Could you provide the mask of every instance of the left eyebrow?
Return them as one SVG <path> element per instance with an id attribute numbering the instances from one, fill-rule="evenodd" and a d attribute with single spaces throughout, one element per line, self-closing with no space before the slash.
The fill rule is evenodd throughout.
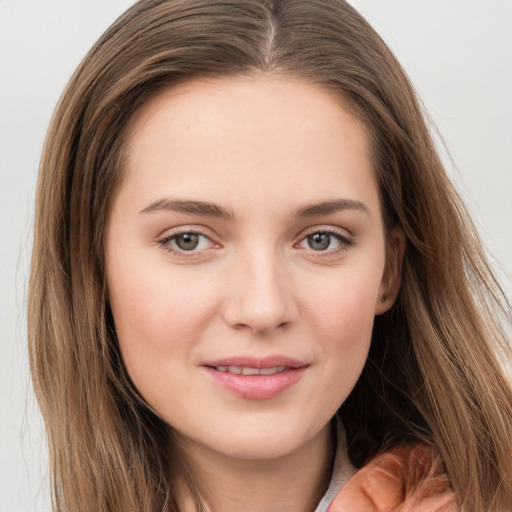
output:
<path id="1" fill-rule="evenodd" d="M 301 207 L 297 210 L 296 215 L 297 218 L 306 218 L 334 213 L 338 211 L 347 210 L 355 210 L 363 212 L 369 215 L 370 213 L 369 208 L 362 202 L 356 200 L 341 198 L 343 199 L 335 199 L 318 203 L 310 204 Z"/>

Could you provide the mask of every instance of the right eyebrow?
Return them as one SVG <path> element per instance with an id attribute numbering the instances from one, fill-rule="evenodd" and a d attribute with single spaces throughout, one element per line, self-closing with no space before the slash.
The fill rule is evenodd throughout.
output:
<path id="1" fill-rule="evenodd" d="M 204 215 L 231 220 L 234 216 L 233 212 L 224 209 L 214 203 L 202 201 L 190 200 L 180 200 L 169 198 L 162 198 L 155 201 L 139 212 L 144 214 L 159 211 L 171 211 L 195 215 Z"/>

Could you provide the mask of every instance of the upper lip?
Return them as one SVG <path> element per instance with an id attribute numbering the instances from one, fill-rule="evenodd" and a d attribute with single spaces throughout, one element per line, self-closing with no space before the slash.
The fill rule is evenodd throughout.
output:
<path id="1" fill-rule="evenodd" d="M 299 368 L 308 366 L 308 364 L 293 358 L 281 355 L 272 355 L 264 357 L 258 357 L 246 355 L 240 355 L 203 362 L 202 365 L 211 367 L 228 366 L 226 367 L 233 366 L 259 369 L 279 367 Z"/>

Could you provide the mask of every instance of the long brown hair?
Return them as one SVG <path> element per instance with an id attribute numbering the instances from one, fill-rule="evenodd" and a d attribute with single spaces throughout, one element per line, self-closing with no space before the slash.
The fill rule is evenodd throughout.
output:
<path id="1" fill-rule="evenodd" d="M 47 135 L 38 184 L 29 309 L 29 343 L 33 381 L 46 424 L 50 448 L 54 505 L 56 511 L 178 511 L 168 461 L 193 486 L 193 480 L 169 442 L 169 427 L 151 412 L 132 385 L 120 356 L 105 286 L 104 228 L 110 199 L 122 180 L 123 148 L 135 111 L 162 88 L 199 76 L 230 76 L 260 72 L 297 76 L 339 92 L 365 124 L 371 138 L 374 166 L 380 188 L 387 229 L 400 225 L 406 236 L 402 289 L 394 308 L 376 320 L 369 359 L 355 388 L 340 410 L 347 431 L 351 461 L 358 467 L 379 451 L 403 442 L 419 441 L 435 445 L 441 455 L 462 510 L 472 512 L 494 512 L 512 508 L 512 390 L 496 356 L 508 347 L 503 325 L 510 320 L 508 305 L 493 276 L 473 225 L 445 174 L 413 90 L 400 65 L 374 30 L 344 0 L 141 0 L 120 17 L 98 41 L 75 72 L 58 105 Z"/>

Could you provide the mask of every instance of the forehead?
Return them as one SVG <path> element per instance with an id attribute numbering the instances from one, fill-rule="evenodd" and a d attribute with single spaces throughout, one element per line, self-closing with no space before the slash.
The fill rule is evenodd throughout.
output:
<path id="1" fill-rule="evenodd" d="M 327 89 L 300 79 L 284 76 L 251 76 L 193 80 L 164 90 L 145 104 L 136 115 L 126 146 L 125 177 L 140 196 L 150 199 L 158 186 L 173 195 L 186 188 L 187 193 L 212 199 L 224 186 L 238 192 L 257 191 L 266 183 L 269 202 L 285 189 L 288 196 L 300 202 L 302 196 L 323 196 L 304 198 L 312 201 L 323 199 L 338 186 L 340 194 L 367 187 L 377 191 L 365 126 L 350 111 L 345 100 Z"/>
<path id="2" fill-rule="evenodd" d="M 365 124 L 356 120 L 355 110 L 347 98 L 332 88 L 311 82 L 305 79 L 290 75 L 256 73 L 252 75 L 196 79 L 188 80 L 161 90 L 138 109 L 132 121 L 129 136 L 129 146 L 137 138 L 141 130 L 147 129 L 147 125 L 159 117 L 170 125 L 180 123 L 183 130 L 189 130 L 199 121 L 203 127 L 212 126 L 218 131 L 223 129 L 224 125 L 218 123 L 221 111 L 230 116 L 232 122 L 236 124 L 240 132 L 249 128 L 268 127 L 279 118 L 283 121 L 300 120 L 300 127 L 309 128 L 317 121 L 327 121 L 327 117 L 349 119 L 357 124 L 360 131 L 365 132 Z"/>

